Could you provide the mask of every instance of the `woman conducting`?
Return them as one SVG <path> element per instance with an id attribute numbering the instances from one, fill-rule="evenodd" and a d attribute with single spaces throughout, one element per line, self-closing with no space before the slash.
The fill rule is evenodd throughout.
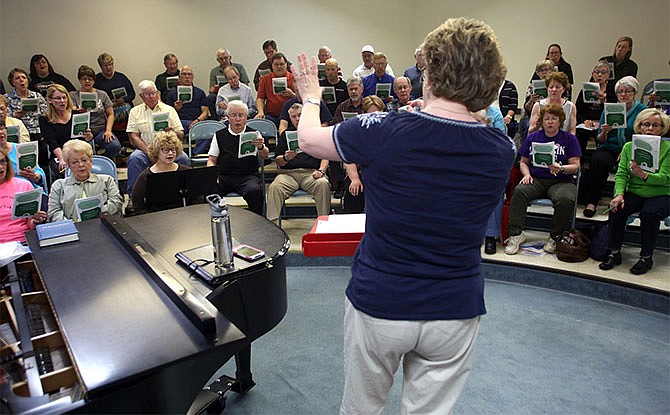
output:
<path id="1" fill-rule="evenodd" d="M 515 155 L 514 145 L 507 136 L 474 120 L 470 112 L 485 108 L 495 99 L 506 72 L 497 40 L 490 27 L 482 22 L 463 18 L 455 18 L 446 21 L 427 36 L 421 49 L 427 61 L 423 88 L 424 107 L 420 112 L 364 113 L 334 127 L 321 127 L 319 117 L 320 90 L 316 57 L 309 62 L 304 53 L 298 56 L 298 67 L 293 70 L 304 106 L 298 130 L 301 149 L 314 157 L 360 164 L 365 174 L 366 231 L 353 260 L 351 280 L 346 290 L 344 355 L 345 381 L 341 413 L 382 413 L 398 365 L 403 361 L 403 413 L 449 413 L 463 388 L 470 369 L 481 315 L 485 313 L 480 250 L 487 222 L 501 195 Z M 473 166 L 481 166 L 476 175 L 471 175 Z"/>
<path id="2" fill-rule="evenodd" d="M 621 248 L 628 216 L 636 212 L 640 212 L 641 247 L 640 258 L 630 269 L 631 273 L 637 275 L 644 274 L 652 268 L 653 264 L 652 256 L 656 243 L 660 222 L 670 215 L 670 141 L 661 138 L 659 153 L 659 169 L 655 172 L 644 171 L 632 158 L 632 143 L 628 142 L 623 146 L 615 180 L 614 198 L 608 203 L 611 210 L 609 217 L 609 237 L 608 246 L 610 253 L 606 260 L 598 266 L 603 270 L 609 270 L 622 263 Z M 639 134 L 662 136 L 667 133 L 670 126 L 670 116 L 657 109 L 645 109 L 638 114 L 633 129 Z"/>

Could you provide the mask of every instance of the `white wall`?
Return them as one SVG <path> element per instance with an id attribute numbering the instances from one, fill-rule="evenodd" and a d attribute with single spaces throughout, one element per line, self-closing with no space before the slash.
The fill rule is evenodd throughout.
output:
<path id="1" fill-rule="evenodd" d="M 551 6 L 527 0 L 465 2 L 458 0 L 426 0 L 411 2 L 396 0 L 366 2 L 347 0 L 328 2 L 304 0 L 285 0 L 280 3 L 254 0 L 232 2 L 227 0 L 118 0 L 114 2 L 83 0 L 0 0 L 0 73 L 7 88 L 6 77 L 10 69 L 17 66 L 27 69 L 31 54 L 42 53 L 48 57 L 58 72 L 66 76 L 77 86 L 76 71 L 79 65 L 86 64 L 98 70 L 95 58 L 105 50 L 114 56 L 117 70 L 128 75 L 135 85 L 142 79 L 151 79 L 164 70 L 161 57 L 168 52 L 176 53 L 181 64 L 190 64 L 196 72 L 196 85 L 207 88 L 209 70 L 216 65 L 215 50 L 220 47 L 232 49 L 234 61 L 244 64 L 250 76 L 263 57 L 261 47 L 262 41 L 273 38 L 292 61 L 299 50 L 315 54 L 321 44 L 329 45 L 347 77 L 360 62 L 360 47 L 367 42 L 386 53 L 397 75 L 413 63 L 413 50 L 434 27 L 449 17 L 464 16 L 482 19 L 492 26 L 501 42 L 504 56 L 509 69 L 508 77 L 523 91 L 537 61 L 543 58 L 548 44 L 555 42 L 562 45 L 564 57 L 572 65 L 576 83 L 586 80 L 597 57 L 611 53 L 616 39 L 623 34 L 634 38 L 633 58 L 640 67 L 638 77 L 643 84 L 654 78 L 668 75 L 670 3 L 666 0 L 644 0 L 633 5 L 629 0 L 564 0 Z"/>

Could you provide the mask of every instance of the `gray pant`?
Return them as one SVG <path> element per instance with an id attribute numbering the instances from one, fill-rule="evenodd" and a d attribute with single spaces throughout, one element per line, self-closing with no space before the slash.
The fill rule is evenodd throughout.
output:
<path id="1" fill-rule="evenodd" d="M 577 195 L 577 186 L 573 183 L 555 179 L 543 179 L 533 178 L 532 184 L 519 184 L 515 189 L 511 200 L 508 227 L 509 236 L 515 236 L 521 234 L 525 221 L 528 204 L 534 199 L 543 198 L 548 198 L 552 200 L 554 209 L 553 219 L 551 229 L 551 236 L 555 237 L 561 235 L 564 231 L 569 230 L 573 219 L 574 211 Z"/>

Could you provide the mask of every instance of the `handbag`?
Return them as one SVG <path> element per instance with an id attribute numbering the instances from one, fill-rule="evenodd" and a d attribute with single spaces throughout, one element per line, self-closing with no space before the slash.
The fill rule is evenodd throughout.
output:
<path id="1" fill-rule="evenodd" d="M 566 262 L 582 262 L 589 258 L 589 248 L 590 240 L 583 232 L 577 229 L 564 232 L 562 236 L 556 241 L 556 255 L 559 260 Z"/>

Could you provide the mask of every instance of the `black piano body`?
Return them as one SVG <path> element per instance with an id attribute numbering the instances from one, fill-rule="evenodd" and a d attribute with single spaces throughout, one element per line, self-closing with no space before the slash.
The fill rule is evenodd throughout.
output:
<path id="1" fill-rule="evenodd" d="M 230 208 L 233 237 L 238 241 L 264 250 L 267 256 L 251 264 L 237 258 L 229 280 L 217 286 L 208 285 L 176 262 L 174 256 L 176 252 L 211 243 L 208 205 L 196 205 L 128 218 L 110 216 L 77 224 L 81 241 L 41 248 L 34 232 L 28 233 L 28 241 L 33 251 L 34 265 L 45 292 L 36 294 L 46 298 L 55 318 L 62 341 L 73 364 L 67 376 L 80 391 L 80 399 L 66 397 L 47 403 L 57 384 L 47 384 L 37 372 L 30 334 L 20 333 L 26 381 L 20 390 L 31 397 L 18 397 L 5 381 L 2 386 L 2 394 L 12 412 L 41 413 L 186 413 L 203 386 L 222 365 L 234 356 L 237 363 L 238 392 L 244 392 L 254 385 L 250 370 L 251 343 L 277 325 L 286 313 L 287 305 L 285 257 L 290 242 L 283 230 L 254 213 L 238 208 Z M 30 294 L 13 295 L 14 307 L 21 308 L 35 296 Z M 16 311 L 18 326 L 27 325 L 23 311 Z M 20 292 L 19 282 L 15 278 L 11 293 Z"/>

